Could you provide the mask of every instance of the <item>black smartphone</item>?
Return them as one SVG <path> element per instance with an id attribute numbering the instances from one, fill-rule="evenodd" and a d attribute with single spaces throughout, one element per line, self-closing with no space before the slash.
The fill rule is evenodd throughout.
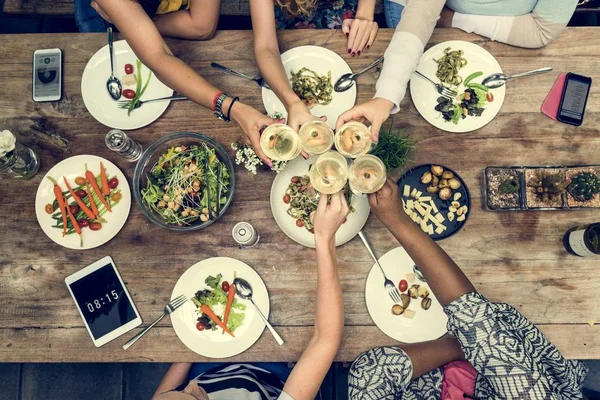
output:
<path id="1" fill-rule="evenodd" d="M 572 73 L 568 73 L 566 77 L 565 83 L 557 115 L 557 120 L 572 125 L 579 126 L 582 124 L 587 101 L 592 82 L 591 78 Z"/>

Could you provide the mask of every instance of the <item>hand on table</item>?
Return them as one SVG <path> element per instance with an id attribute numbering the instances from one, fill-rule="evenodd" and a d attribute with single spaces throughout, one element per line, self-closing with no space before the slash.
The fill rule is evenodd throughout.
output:
<path id="1" fill-rule="evenodd" d="M 338 129 L 347 122 L 352 121 L 357 121 L 363 123 L 367 121 L 371 123 L 371 138 L 376 144 L 378 141 L 379 133 L 382 125 L 388 118 L 394 105 L 391 101 L 381 98 L 376 98 L 366 102 L 355 106 L 349 110 L 341 114 L 338 119 L 336 125 L 336 129 Z"/>
<path id="2" fill-rule="evenodd" d="M 315 238 L 318 244 L 322 240 L 327 241 L 334 240 L 335 234 L 349 213 L 349 207 L 347 203 L 342 190 L 341 191 L 330 196 L 322 194 L 319 199 L 317 210 L 314 219 L 314 226 Z M 330 197 L 329 205 L 328 202 L 328 197 Z"/>
<path id="3" fill-rule="evenodd" d="M 272 162 L 263 152 L 260 146 L 260 136 L 263 128 L 279 121 L 277 121 L 264 115 L 252 107 L 240 102 L 236 102 L 233 106 L 231 113 L 231 117 L 242 130 L 244 139 L 245 142 L 253 147 L 257 155 L 264 163 L 270 167 L 272 167 Z"/>
<path id="4" fill-rule="evenodd" d="M 386 226 L 390 223 L 395 222 L 406 216 L 399 194 L 399 190 L 398 185 L 388 178 L 382 188 L 376 192 L 368 195 L 368 198 L 371 209 L 378 219 Z"/>
<path id="5" fill-rule="evenodd" d="M 376 37 L 378 30 L 378 23 L 370 19 L 362 18 L 358 16 L 354 19 L 344 19 L 342 26 L 342 30 L 348 39 L 347 48 L 348 52 L 354 57 L 356 55 L 360 55 L 362 51 L 367 50 L 371 47 Z"/>

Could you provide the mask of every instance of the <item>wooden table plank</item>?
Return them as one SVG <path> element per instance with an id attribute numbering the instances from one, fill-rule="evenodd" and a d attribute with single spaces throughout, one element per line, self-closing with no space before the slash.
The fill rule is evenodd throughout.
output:
<path id="1" fill-rule="evenodd" d="M 233 205 L 224 217 L 205 231 L 190 234 L 167 232 L 148 222 L 134 203 L 127 224 L 115 239 L 100 248 L 82 252 L 60 248 L 44 235 L 32 214 L 37 186 L 50 166 L 72 154 L 94 153 L 115 162 L 131 181 L 134 165 L 126 163 L 104 147 L 103 138 L 108 129 L 94 120 L 86 111 L 80 92 L 80 78 L 88 59 L 104 44 L 104 34 L 1 35 L 0 84 L 0 129 L 9 129 L 41 151 L 42 169 L 30 182 L 0 181 L 0 193 L 11 193 L 11 201 L 0 204 L 0 305 L 0 361 L 179 361 L 200 359 L 178 341 L 167 320 L 128 353 L 118 350 L 125 337 L 101 349 L 94 349 L 63 282 L 68 275 L 107 254 L 113 256 L 145 322 L 152 319 L 167 300 L 178 277 L 195 262 L 213 256 L 233 256 L 253 266 L 265 280 L 271 296 L 272 320 L 289 343 L 277 348 L 267 332 L 249 351 L 231 360 L 296 360 L 310 335 L 314 318 L 314 251 L 300 247 L 282 235 L 271 215 L 268 196 L 273 175 L 265 171 L 254 177 L 239 168 L 236 173 L 237 187 Z M 598 219 L 595 211 L 494 213 L 482 210 L 481 181 L 483 168 L 488 165 L 530 165 L 598 163 L 597 148 L 600 141 L 600 95 L 593 88 L 583 127 L 577 128 L 555 123 L 541 114 L 538 109 L 559 72 L 571 70 L 600 80 L 596 66 L 600 59 L 597 27 L 568 29 L 557 42 L 545 48 L 533 50 L 518 49 L 453 30 L 436 30 L 430 45 L 451 39 L 475 41 L 493 53 L 507 73 L 552 65 L 555 72 L 510 83 L 503 108 L 496 119 L 477 132 L 455 135 L 436 130 L 419 116 L 408 95 L 402 104 L 402 112 L 392 118 L 393 127 L 411 133 L 419 142 L 414 163 L 440 162 L 460 172 L 470 189 L 474 203 L 464 232 L 440 243 L 459 264 L 481 292 L 494 301 L 508 301 L 540 327 L 568 358 L 600 358 L 600 349 L 587 320 L 600 320 L 596 302 L 600 289 L 596 261 L 569 257 L 561 246 L 562 234 L 570 227 Z M 173 51 L 218 86 L 263 110 L 259 88 L 248 82 L 210 69 L 211 60 L 256 75 L 250 31 L 227 31 L 208 42 L 168 41 Z M 364 280 L 373 263 L 357 238 L 339 249 L 338 257 L 345 304 L 346 338 L 337 358 L 347 362 L 372 346 L 394 344 L 373 325 L 364 303 Z M 236 127 L 215 120 L 211 113 L 189 102 L 174 102 L 160 119 L 148 127 L 129 133 L 145 147 L 162 135 L 181 130 L 199 131 L 214 137 L 226 148 L 241 135 Z M 31 102 L 31 55 L 36 48 L 62 47 L 65 55 L 63 101 L 43 104 Z M 339 31 L 285 31 L 279 36 L 283 51 L 304 44 L 322 45 L 340 54 L 355 71 L 381 55 L 394 32 L 382 29 L 373 48 L 363 56 L 351 58 L 345 52 L 345 36 Z M 239 220 L 250 220 L 262 234 L 260 245 L 243 251 L 235 247 L 229 231 Z M 379 256 L 396 246 L 392 236 L 372 217 L 365 228 Z M 373 97 L 376 71 L 361 77 L 358 87 L 359 102 Z M 285 263 L 278 262 L 281 254 L 286 254 Z"/>

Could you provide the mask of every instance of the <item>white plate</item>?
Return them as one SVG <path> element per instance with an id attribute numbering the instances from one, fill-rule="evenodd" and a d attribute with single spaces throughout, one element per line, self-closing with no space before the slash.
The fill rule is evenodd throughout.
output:
<path id="1" fill-rule="evenodd" d="M 283 65 L 289 79 L 291 79 L 291 70 L 296 72 L 302 68 L 306 67 L 321 75 L 325 75 L 331 70 L 332 86 L 342 75 L 352 72 L 347 63 L 337 54 L 328 49 L 317 46 L 301 46 L 289 50 L 281 55 Z M 312 114 L 319 117 L 326 116 L 328 125 L 334 129 L 338 116 L 353 107 L 356 101 L 356 84 L 351 89 L 340 93 L 333 91 L 332 96 L 332 101 L 327 105 L 317 105 L 310 109 Z M 287 116 L 286 110 L 282 103 L 272 90 L 262 87 L 262 97 L 264 106 L 268 114 L 272 115 L 277 112 Z"/>
<path id="2" fill-rule="evenodd" d="M 304 246 L 314 248 L 314 236 L 305 228 L 296 227 L 296 220 L 286 213 L 290 205 L 283 203 L 283 197 L 290 183 L 291 177 L 298 176 L 308 175 L 310 165 L 314 163 L 317 157 L 312 155 L 307 161 L 302 157 L 298 157 L 288 163 L 284 170 L 279 173 L 275 178 L 272 185 L 270 197 L 271 209 L 274 217 L 281 230 L 291 239 Z M 346 243 L 355 237 L 365 224 L 369 216 L 370 211 L 367 196 L 352 196 L 351 205 L 355 208 L 355 212 L 348 215 L 346 223 L 341 226 L 336 234 L 336 246 L 340 246 Z"/>
<path id="3" fill-rule="evenodd" d="M 188 301 L 171 315 L 172 325 L 179 339 L 191 350 L 202 356 L 212 358 L 225 358 L 234 356 L 243 352 L 253 345 L 261 335 L 265 328 L 265 324 L 249 301 L 238 298 L 238 302 L 246 305 L 244 324 L 234 332 L 235 338 L 227 334 L 223 334 L 221 328 L 214 331 L 197 331 L 196 326 L 197 318 L 196 307 L 193 302 Z M 221 273 L 224 279 L 232 284 L 235 272 L 237 277 L 247 280 L 253 289 L 253 300 L 266 317 L 269 317 L 270 306 L 267 288 L 258 274 L 248 265 L 238 260 L 225 257 L 216 257 L 203 260 L 190 267 L 179 279 L 173 290 L 171 300 L 183 294 L 191 299 L 197 291 L 207 288 L 204 282 L 209 275 L 215 276 Z M 220 314 L 219 310 L 215 310 L 216 314 Z M 272 345 L 276 345 L 275 340 Z"/>
<path id="4" fill-rule="evenodd" d="M 64 247 L 71 249 L 82 250 L 91 249 L 102 245 L 115 237 L 124 225 L 129 215 L 131 204 L 131 193 L 126 177 L 112 162 L 94 155 L 77 155 L 64 160 L 52 167 L 42 180 L 37 190 L 35 205 L 37 219 L 43 231 L 51 240 Z M 80 247 L 78 235 L 74 234 L 62 237 L 62 229 L 53 228 L 54 222 L 50 215 L 45 212 L 45 204 L 52 203 L 55 198 L 53 190 L 54 186 L 47 177 L 51 177 L 57 181 L 63 191 L 67 189 L 62 176 L 67 178 L 71 187 L 75 188 L 74 179 L 79 176 L 85 177 L 85 163 L 96 176 L 100 171 L 100 162 L 102 162 L 107 171 L 108 176 L 116 176 L 119 182 L 118 188 L 121 189 L 122 197 L 118 205 L 113 208 L 111 212 L 106 212 L 103 217 L 107 222 L 102 224 L 102 229 L 98 231 L 92 231 L 88 228 L 82 228 L 83 247 Z"/>
<path id="5" fill-rule="evenodd" d="M 415 317 L 411 319 L 400 316 L 393 315 L 391 310 L 394 303 L 387 293 L 384 287 L 384 279 L 377 265 L 373 265 L 367 278 L 365 290 L 365 296 L 368 310 L 371 317 L 380 330 L 390 337 L 404 343 L 414 343 L 437 339 L 446 333 L 447 318 L 439 302 L 430 289 L 430 296 L 432 300 L 432 304 L 429 310 L 423 310 L 420 305 L 421 299 L 412 299 L 408 309 L 416 312 Z M 399 247 L 389 251 L 378 260 L 389 279 L 397 285 L 402 279 L 406 279 L 405 274 L 413 272 L 413 261 L 403 248 Z M 415 278 L 414 283 L 409 283 L 409 287 L 413 284 L 429 287 L 426 283 L 422 282 Z"/>
<path id="6" fill-rule="evenodd" d="M 106 88 L 106 82 L 110 75 L 110 60 L 108 44 L 94 54 L 85 67 L 81 82 L 81 90 L 84 103 L 91 115 L 99 122 L 110 128 L 126 130 L 138 129 L 150 124 L 160 117 L 168 107 L 170 101 L 164 101 L 146 104 L 134 111 L 128 117 L 127 110 L 118 108 L 118 103 L 111 98 Z M 134 73 L 138 75 L 136 64 L 137 57 L 125 40 L 114 42 L 114 63 L 115 77 L 122 81 L 122 77 L 125 75 L 124 68 L 125 64 L 130 64 L 134 66 Z M 162 83 L 153 73 L 142 100 L 171 96 L 174 91 Z M 141 70 L 144 84 L 148 76 L 149 69 L 142 64 Z M 135 85 L 131 86 L 123 86 L 123 89 L 129 88 L 135 90 Z M 128 100 L 123 97 L 119 100 Z"/>
<path id="7" fill-rule="evenodd" d="M 459 133 L 468 132 L 479 129 L 486 125 L 498 114 L 504 101 L 506 88 L 503 86 L 497 89 L 490 89 L 494 96 L 494 101 L 488 104 L 480 117 L 468 116 L 456 124 L 444 120 L 441 114 L 434 109 L 437 104 L 437 98 L 440 96 L 433 85 L 425 79 L 413 74 L 410 81 L 410 91 L 413 102 L 418 111 L 430 124 L 444 131 Z M 473 43 L 462 41 L 448 41 L 434 46 L 424 53 L 419 62 L 418 71 L 435 81 L 439 81 L 435 76 L 438 64 L 434 60 L 443 56 L 444 49 L 450 47 L 454 50 L 463 50 L 464 56 L 469 63 L 460 70 L 459 74 L 465 79 L 473 72 L 482 71 L 483 75 L 473 80 L 479 84 L 482 79 L 493 73 L 502 73 L 502 69 L 497 61 L 488 51 Z M 464 92 L 465 87 L 461 85 L 458 90 L 459 94 Z"/>

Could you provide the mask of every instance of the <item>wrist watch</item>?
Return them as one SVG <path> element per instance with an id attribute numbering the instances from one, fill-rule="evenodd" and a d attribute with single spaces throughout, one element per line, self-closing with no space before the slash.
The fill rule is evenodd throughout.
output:
<path id="1" fill-rule="evenodd" d="M 227 98 L 231 98 L 231 96 L 225 93 L 221 93 L 223 94 L 220 94 L 216 101 L 215 105 L 214 116 L 223 121 L 230 122 L 230 120 L 223 112 L 222 107 L 224 102 Z"/>

